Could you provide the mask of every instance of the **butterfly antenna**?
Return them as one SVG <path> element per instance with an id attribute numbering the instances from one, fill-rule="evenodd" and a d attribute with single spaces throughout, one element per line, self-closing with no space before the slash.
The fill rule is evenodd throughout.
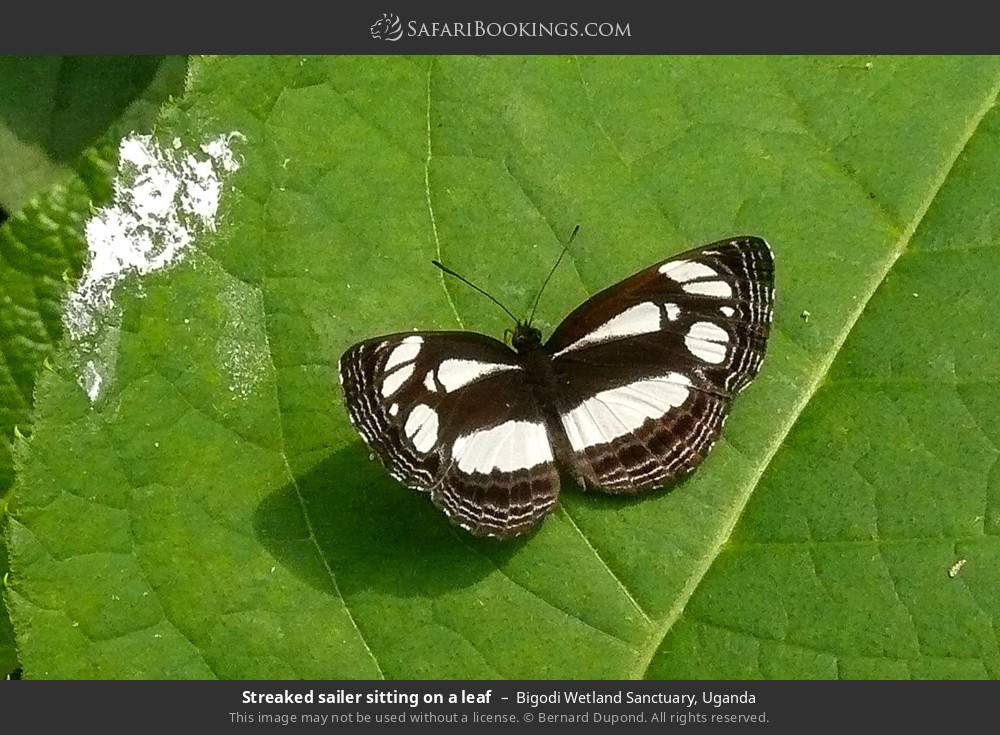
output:
<path id="1" fill-rule="evenodd" d="M 581 225 L 576 225 L 555 263 L 549 272 L 537 294 L 533 304 L 527 324 L 531 325 L 542 294 L 551 278 L 555 272 L 569 248 Z"/>
<path id="2" fill-rule="evenodd" d="M 462 276 L 436 260 L 431 260 L 434 265 L 445 273 L 458 279 L 475 290 L 484 295 L 504 311 L 517 323 L 520 323 L 516 316 L 504 305 L 486 291 Z"/>

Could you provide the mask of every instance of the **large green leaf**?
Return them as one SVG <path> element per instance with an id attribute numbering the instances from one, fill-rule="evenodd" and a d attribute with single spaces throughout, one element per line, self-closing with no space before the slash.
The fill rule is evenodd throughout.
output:
<path id="1" fill-rule="evenodd" d="M 196 61 L 189 90 L 160 120 L 160 147 L 191 152 L 229 132 L 242 167 L 226 179 L 220 220 L 199 229 L 185 259 L 119 288 L 105 330 L 87 346 L 107 367 L 94 403 L 80 386 L 79 344 L 39 383 L 38 419 L 11 505 L 12 578 L 7 590 L 27 676 L 291 677 L 957 676 L 997 674 L 996 501 L 997 372 L 995 228 L 989 208 L 1000 190 L 994 157 L 1000 61 L 992 59 L 363 58 Z M 738 401 L 722 441 L 701 469 L 674 490 L 631 501 L 566 491 L 561 508 L 531 539 L 506 544 L 472 539 L 449 526 L 424 498 L 390 481 L 348 426 L 336 383 L 336 359 L 356 339 L 391 330 L 461 326 L 499 335 L 508 324 L 486 300 L 441 279 L 427 261 L 438 256 L 523 312 L 566 235 L 579 223 L 572 265 L 559 272 L 539 311 L 546 329 L 589 293 L 690 244 L 742 231 L 765 235 L 774 245 L 779 276 L 775 330 L 762 375 Z M 953 579 L 947 571 L 959 557 L 968 562 Z"/>
<path id="2" fill-rule="evenodd" d="M 110 177 L 110 164 L 95 150 L 79 162 L 79 173 L 34 199 L 21 211 L 0 226 L 0 282 L 4 291 L 0 301 L 0 528 L 4 522 L 6 495 L 14 480 L 13 446 L 18 436 L 30 431 L 33 392 L 37 373 L 62 336 L 61 311 L 69 277 L 78 276 L 86 250 L 83 234 L 84 222 L 93 201 L 101 201 Z M 5 675 L 16 666 L 14 639 L 5 607 L 0 600 L 0 675 Z M 0 573 L 7 573 L 7 553 L 0 542 Z"/>
<path id="3" fill-rule="evenodd" d="M 0 227 L 0 280 L 4 290 L 0 306 L 0 480 L 0 497 L 13 484 L 12 446 L 16 428 L 25 433 L 29 428 L 33 389 L 37 373 L 46 358 L 61 341 L 63 302 L 72 280 L 79 277 L 87 250 L 83 227 L 93 204 L 101 204 L 107 198 L 115 160 L 113 148 L 109 151 L 92 150 L 77 163 L 78 172 L 37 197 Z"/>
<path id="4" fill-rule="evenodd" d="M 93 207 L 109 198 L 118 137 L 132 128 L 149 129 L 165 97 L 180 90 L 186 66 L 185 57 L 132 59 L 114 58 L 7 57 L 0 59 L 0 88 L 5 89 L 0 109 L 0 203 L 8 204 L 55 180 L 0 225 L 0 528 L 3 524 L 6 494 L 14 479 L 12 447 L 16 435 L 30 433 L 34 384 L 45 359 L 62 340 L 62 304 L 71 281 L 79 276 L 86 251 L 83 226 Z M 6 675 L 16 664 L 14 641 L 7 613 L 0 599 L 0 676 Z M 27 163 L 41 155 L 56 162 L 36 169 Z M 6 573 L 7 553 L 0 542 L 0 573 Z M 99 135 L 101 140 L 79 154 L 80 148 Z"/>
<path id="5" fill-rule="evenodd" d="M 37 374 L 62 337 L 62 304 L 69 288 L 68 279 L 79 275 L 86 252 L 83 229 L 92 202 L 102 202 L 109 187 L 112 164 L 95 149 L 77 163 L 78 172 L 34 199 L 19 212 L 0 226 L 0 282 L 3 292 L 0 302 L 0 528 L 4 522 L 6 495 L 14 480 L 13 447 L 17 437 L 30 431 L 34 387 Z M 0 675 L 5 675 L 16 666 L 14 639 L 5 607 L 0 600 Z M 7 573 L 7 553 L 0 542 L 0 574 Z"/>

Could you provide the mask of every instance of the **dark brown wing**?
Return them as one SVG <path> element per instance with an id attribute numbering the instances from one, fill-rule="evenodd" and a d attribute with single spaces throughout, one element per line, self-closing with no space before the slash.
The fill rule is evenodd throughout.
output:
<path id="1" fill-rule="evenodd" d="M 518 356 L 503 344 L 487 336 L 466 332 L 426 332 L 389 335 L 358 343 L 346 351 L 340 362 L 340 374 L 351 422 L 394 477 L 411 488 L 429 492 L 433 501 L 453 522 L 478 535 L 508 537 L 528 532 L 555 506 L 560 485 L 544 421 L 526 385 Z"/>
<path id="2" fill-rule="evenodd" d="M 585 484 L 612 492 L 637 492 L 660 485 L 694 468 L 706 455 L 722 429 L 732 398 L 754 378 L 764 356 L 772 313 L 774 269 L 770 247 L 757 237 L 736 237 L 691 250 L 648 268 L 590 298 L 562 322 L 544 348 L 552 357 L 559 388 L 555 400 L 573 455 L 574 471 Z"/>

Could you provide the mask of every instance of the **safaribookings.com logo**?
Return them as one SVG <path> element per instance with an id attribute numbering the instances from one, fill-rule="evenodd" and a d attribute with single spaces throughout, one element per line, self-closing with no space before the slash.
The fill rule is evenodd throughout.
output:
<path id="1" fill-rule="evenodd" d="M 481 20 L 441 22 L 434 21 L 428 22 L 410 20 L 403 24 L 398 15 L 384 12 L 381 17 L 369 27 L 372 39 L 394 42 L 405 36 L 409 38 L 563 38 L 588 37 L 595 38 L 612 38 L 631 37 L 630 23 L 621 21 L 588 22 L 568 21 L 485 22 Z"/>
<path id="2" fill-rule="evenodd" d="M 381 18 L 371 25 L 370 30 L 372 38 L 376 40 L 395 41 L 399 40 L 403 34 L 402 25 L 399 16 L 391 13 L 383 13 Z"/>

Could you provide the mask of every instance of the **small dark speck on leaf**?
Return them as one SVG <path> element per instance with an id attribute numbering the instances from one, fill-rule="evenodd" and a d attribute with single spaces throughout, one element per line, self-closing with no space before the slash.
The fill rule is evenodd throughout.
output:
<path id="1" fill-rule="evenodd" d="M 874 199 L 876 198 L 876 194 L 874 192 L 870 192 L 869 191 L 868 196 L 870 199 Z"/>

